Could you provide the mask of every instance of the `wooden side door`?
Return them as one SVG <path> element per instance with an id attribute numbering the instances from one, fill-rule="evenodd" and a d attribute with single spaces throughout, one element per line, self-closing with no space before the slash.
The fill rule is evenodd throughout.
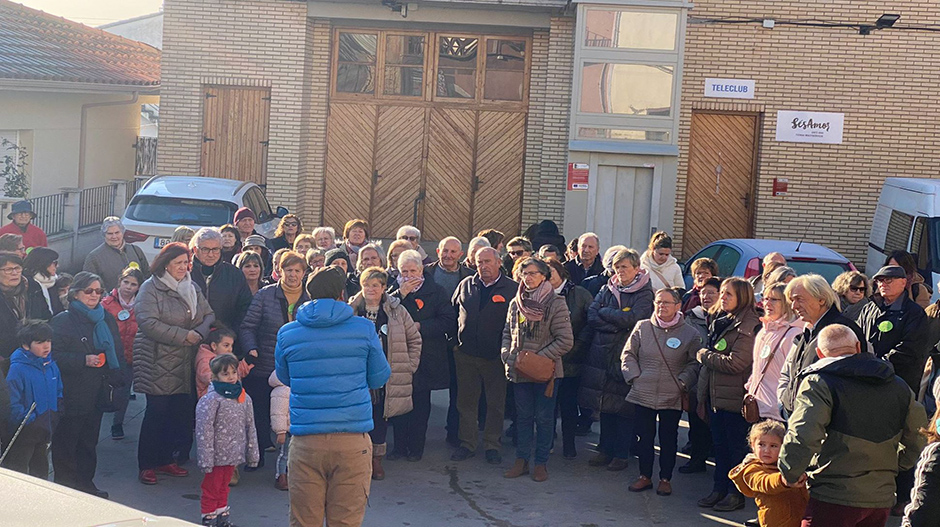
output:
<path id="1" fill-rule="evenodd" d="M 426 117 L 426 111 L 423 107 L 407 106 L 381 106 L 378 110 L 378 130 L 376 136 L 376 144 L 370 222 L 372 238 L 394 238 L 398 228 L 414 222 L 414 204 L 421 190 Z"/>
<path id="2" fill-rule="evenodd" d="M 688 183 L 685 209 L 683 255 L 692 255 L 707 244 L 720 239 L 733 238 L 750 238 L 753 234 L 753 206 L 759 142 L 759 114 L 693 112 L 688 169 Z"/>
<path id="3" fill-rule="evenodd" d="M 513 112 L 480 111 L 478 119 L 475 178 L 472 183 L 472 223 L 474 232 L 489 228 L 498 229 L 510 238 L 521 233 L 521 195 L 524 165 L 526 114 Z"/>
<path id="4" fill-rule="evenodd" d="M 432 108 L 430 112 L 428 132 L 428 148 L 426 172 L 426 194 L 422 231 L 424 239 L 439 240 L 447 236 L 471 237 L 471 187 L 473 172 L 476 121 L 475 112 L 468 110 L 441 108 Z"/>
<path id="5" fill-rule="evenodd" d="M 205 86 L 202 162 L 201 171 L 203 176 L 233 179 L 253 182 L 263 186 L 266 182 L 266 177 L 270 104 L 270 88 Z"/>
<path id="6" fill-rule="evenodd" d="M 334 228 L 339 234 L 348 220 L 356 218 L 369 219 L 374 171 L 374 156 L 377 109 L 375 105 L 331 103 L 328 127 L 328 146 L 323 211 L 323 224 Z"/>

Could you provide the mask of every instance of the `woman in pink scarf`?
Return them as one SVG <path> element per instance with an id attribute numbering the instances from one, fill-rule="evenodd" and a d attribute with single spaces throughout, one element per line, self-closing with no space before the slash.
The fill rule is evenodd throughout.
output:
<path id="1" fill-rule="evenodd" d="M 796 337 L 803 331 L 803 324 L 793 311 L 784 294 L 786 283 L 776 283 L 765 288 L 763 297 L 764 317 L 761 318 L 762 328 L 755 337 L 751 375 L 745 387 L 747 393 L 753 395 L 757 401 L 761 419 L 771 419 L 784 422 L 780 413 L 777 391 L 783 365 Z"/>

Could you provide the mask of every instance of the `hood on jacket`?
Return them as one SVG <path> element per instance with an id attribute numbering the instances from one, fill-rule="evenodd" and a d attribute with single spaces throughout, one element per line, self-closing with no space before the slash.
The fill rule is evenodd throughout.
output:
<path id="1" fill-rule="evenodd" d="M 872 384 L 886 384 L 892 382 L 895 376 L 894 366 L 890 362 L 877 358 L 871 354 L 865 352 L 842 358 L 833 362 L 824 361 L 818 362 L 804 371 L 804 375 L 812 373 L 825 373 L 841 377 L 849 378 Z"/>
<path id="2" fill-rule="evenodd" d="M 536 232 L 542 235 L 559 235 L 559 229 L 557 225 L 554 221 L 550 220 L 542 220 L 538 225 Z"/>
<path id="3" fill-rule="evenodd" d="M 648 269 L 660 270 L 671 266 L 677 263 L 677 259 L 671 255 L 667 259 L 663 264 L 657 264 L 648 250 L 640 256 L 641 267 Z"/>
<path id="4" fill-rule="evenodd" d="M 313 327 L 329 327 L 343 322 L 353 317 L 354 313 L 352 307 L 341 301 L 330 299 L 317 299 L 306 302 L 298 310 L 295 320 L 304 326 Z"/>
<path id="5" fill-rule="evenodd" d="M 11 356 L 10 361 L 11 364 L 24 364 L 33 366 L 42 369 L 42 366 L 52 361 L 52 356 L 51 354 L 45 359 L 39 357 L 21 347 L 16 350 Z"/>

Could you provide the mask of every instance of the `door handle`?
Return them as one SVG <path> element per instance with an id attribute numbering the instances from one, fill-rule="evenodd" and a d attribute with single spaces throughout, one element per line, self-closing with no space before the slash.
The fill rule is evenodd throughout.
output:
<path id="1" fill-rule="evenodd" d="M 378 170 L 374 170 L 373 172 L 372 179 L 372 183 L 373 185 L 377 184 L 378 181 L 380 177 L 383 177 L 379 174 Z"/>
<path id="2" fill-rule="evenodd" d="M 479 191 L 480 187 L 483 183 L 482 179 L 481 181 L 477 176 L 473 176 L 472 184 L 471 189 L 473 193 L 475 193 Z"/>
<path id="3" fill-rule="evenodd" d="M 750 196 L 748 191 L 745 195 L 741 198 L 744 203 L 745 209 L 749 209 L 750 200 Z"/>

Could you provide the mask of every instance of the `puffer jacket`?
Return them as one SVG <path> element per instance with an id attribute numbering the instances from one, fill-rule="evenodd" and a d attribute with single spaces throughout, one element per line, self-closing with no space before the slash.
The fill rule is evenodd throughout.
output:
<path id="1" fill-rule="evenodd" d="M 684 317 L 675 326 L 668 328 L 661 328 L 654 316 L 647 320 L 640 321 L 630 335 L 621 355 L 621 369 L 625 382 L 632 386 L 627 397 L 628 402 L 655 410 L 682 410 L 682 392 L 687 391 L 694 383 L 698 374 L 699 366 L 694 356 L 701 347 L 702 340 L 697 330 L 686 323 Z"/>
<path id="2" fill-rule="evenodd" d="M 259 377 L 266 380 L 275 367 L 274 354 L 278 331 L 289 321 L 288 312 L 288 303 L 283 291 L 277 282 L 261 289 L 255 294 L 239 329 L 239 340 L 240 346 L 246 353 L 252 350 L 257 350 L 259 357 L 245 356 L 248 363 L 254 365 L 248 376 L 253 377 Z M 310 299 L 304 290 L 296 304 L 301 305 Z"/>
<path id="3" fill-rule="evenodd" d="M 55 429 L 63 403 L 63 387 L 60 370 L 53 359 L 49 358 L 41 358 L 21 348 L 11 356 L 11 366 L 6 378 L 6 384 L 10 391 L 11 429 L 15 430 L 27 415 L 32 404 L 36 403 L 36 407 L 25 424 L 47 432 L 51 436 Z"/>
<path id="4" fill-rule="evenodd" d="M 624 380 L 621 368 L 620 356 L 626 341 L 637 322 L 648 318 L 652 315 L 654 293 L 648 281 L 643 287 L 632 293 L 618 293 L 620 302 L 608 286 L 603 287 L 588 310 L 588 324 L 593 328 L 593 338 L 587 357 L 581 371 L 581 382 L 577 404 L 597 411 L 628 416 L 632 415 L 633 405 L 625 401 L 630 388 Z"/>
<path id="5" fill-rule="evenodd" d="M 135 307 L 138 329 L 134 342 L 134 383 L 136 392 L 151 395 L 171 395 L 191 392 L 194 375 L 194 360 L 198 344 L 191 345 L 184 343 L 188 332 L 194 330 L 205 339 L 216 318 L 206 299 L 197 288 L 197 305 L 195 318 L 182 297 L 157 278 L 152 277 L 144 281 L 138 293 Z"/>
<path id="6" fill-rule="evenodd" d="M 528 323 L 520 311 L 517 298 L 513 298 L 510 304 L 502 338 L 501 357 L 505 366 L 507 379 L 512 382 L 521 383 L 534 381 L 517 374 L 515 364 L 519 353 L 523 350 L 534 352 L 555 361 L 554 378 L 564 378 L 563 356 L 569 352 L 574 343 L 569 313 L 566 301 L 562 296 L 552 293 L 546 302 L 547 306 L 542 321 L 535 323 Z M 530 324 L 532 334 L 527 336 L 526 324 Z"/>
<path id="7" fill-rule="evenodd" d="M 133 305 L 128 311 L 130 316 L 125 320 L 120 320 L 119 314 L 124 309 L 120 302 L 117 289 L 114 289 L 110 294 L 101 301 L 102 305 L 116 320 L 120 335 L 120 339 L 124 348 L 124 358 L 128 364 L 133 364 L 133 347 L 134 341 L 138 328 L 135 311 Z"/>
<path id="8" fill-rule="evenodd" d="M 916 466 L 914 486 L 911 493 L 911 502 L 907 507 L 900 527 L 940 527 L 940 500 L 938 494 L 940 487 L 940 442 L 932 442 L 924 449 Z"/>
<path id="9" fill-rule="evenodd" d="M 290 388 L 283 384 L 278 378 L 276 372 L 272 372 L 268 380 L 270 385 L 273 389 L 271 394 L 270 407 L 270 418 L 272 431 L 276 434 L 280 434 L 289 432 L 290 424 L 290 406 L 289 402 L 291 393 Z"/>
<path id="10" fill-rule="evenodd" d="M 562 287 L 560 295 L 564 297 L 569 311 L 574 341 L 571 350 L 562 357 L 563 368 L 565 377 L 578 377 L 590 346 L 593 335 L 593 331 L 587 321 L 587 312 L 593 300 L 592 296 L 584 287 L 576 285 L 567 280 Z"/>
<path id="11" fill-rule="evenodd" d="M 386 354 L 391 370 L 391 375 L 385 387 L 384 417 L 387 419 L 410 412 L 413 408 L 412 394 L 413 390 L 413 377 L 419 366 L 421 355 L 422 342 L 421 335 L 407 311 L 401 304 L 399 299 L 385 294 L 382 302 L 382 306 L 388 319 L 386 340 L 387 344 Z M 349 301 L 355 313 L 365 303 L 364 297 L 359 293 Z"/>
<path id="12" fill-rule="evenodd" d="M 51 356 L 60 369 L 63 386 L 63 397 L 64 415 L 75 416 L 87 415 L 99 411 L 96 406 L 99 394 L 109 381 L 116 385 L 121 385 L 120 370 L 105 366 L 100 368 L 86 366 L 86 355 L 103 353 L 104 349 L 97 349 L 94 345 L 94 324 L 86 317 L 69 309 L 53 317 L 49 325 L 53 328 L 52 352 Z M 116 322 L 112 316 L 106 312 L 104 318 L 112 334 L 116 352 L 119 362 L 123 356 L 123 350 Z"/>
<path id="13" fill-rule="evenodd" d="M 779 421 L 785 421 L 780 412 L 777 390 L 779 385 L 780 375 L 788 354 L 793 347 L 793 341 L 802 331 L 804 324 L 798 317 L 788 321 L 782 317 L 775 320 L 763 320 L 763 326 L 756 336 L 753 352 L 751 373 L 745 386 L 746 392 L 755 397 L 759 410 L 759 415 L 764 419 L 773 419 Z"/>
<path id="14" fill-rule="evenodd" d="M 195 437 L 197 445 L 198 466 L 207 474 L 214 467 L 246 464 L 250 467 L 257 467 L 260 458 L 253 412 L 253 404 L 249 395 L 243 390 L 242 395 L 235 399 L 226 398 L 212 389 L 198 401 L 196 409 L 196 424 Z"/>
<path id="15" fill-rule="evenodd" d="M 872 350 L 877 357 L 890 361 L 894 366 L 896 374 L 907 382 L 915 394 L 920 392 L 921 379 L 931 347 L 937 343 L 927 341 L 927 318 L 924 309 L 906 295 L 902 296 L 900 309 L 894 309 L 890 306 L 885 306 L 882 298 L 877 293 L 858 315 L 857 322 Z"/>
<path id="16" fill-rule="evenodd" d="M 758 509 L 759 524 L 764 527 L 800 527 L 809 499 L 809 495 L 806 487 L 787 487 L 783 482 L 778 466 L 762 464 L 753 454 L 749 454 L 742 463 L 731 470 L 728 476 L 740 492 L 746 497 L 754 498 Z"/>
<path id="17" fill-rule="evenodd" d="M 737 315 L 726 314 L 713 321 L 708 340 L 707 345 L 697 352 L 697 359 L 702 364 L 697 389 L 698 400 L 705 403 L 709 409 L 740 413 L 745 392 L 745 385 L 751 373 L 755 337 L 761 326 L 756 312 L 751 309 Z"/>
<path id="18" fill-rule="evenodd" d="M 788 430 L 780 451 L 778 466 L 786 481 L 796 481 L 804 472 L 808 473 L 811 498 L 828 503 L 859 508 L 889 508 L 895 504 L 895 480 L 899 470 L 906 470 L 914 466 L 926 440 L 917 432 L 928 423 L 924 409 L 916 400 L 913 393 L 903 380 L 895 375 L 891 364 L 868 353 L 860 353 L 851 356 L 821 359 L 800 374 L 801 380 Z"/>
<path id="19" fill-rule="evenodd" d="M 426 278 L 420 289 L 402 298 L 396 281 L 389 290 L 389 295 L 399 299 L 414 321 L 420 325 L 419 329 L 422 341 L 420 363 L 413 379 L 414 391 L 421 391 L 445 389 L 449 387 L 450 375 L 449 355 L 452 351 L 448 344 L 448 335 L 456 335 L 456 312 L 443 288 Z"/>
<path id="20" fill-rule="evenodd" d="M 664 264 L 660 264 L 656 263 L 648 249 L 640 257 L 640 266 L 651 274 L 651 282 L 654 292 L 664 288 L 685 288 L 685 284 L 681 269 L 675 257 L 669 256 Z"/>
<path id="21" fill-rule="evenodd" d="M 288 323 L 278 332 L 275 358 L 277 378 L 291 389 L 290 416 L 290 432 L 293 436 L 335 433 L 367 433 L 373 429 L 371 396 L 368 390 L 381 388 L 388 381 L 391 371 L 372 322 L 354 315 L 353 309 L 346 303 L 330 299 L 315 299 L 300 307 L 295 321 Z"/>

